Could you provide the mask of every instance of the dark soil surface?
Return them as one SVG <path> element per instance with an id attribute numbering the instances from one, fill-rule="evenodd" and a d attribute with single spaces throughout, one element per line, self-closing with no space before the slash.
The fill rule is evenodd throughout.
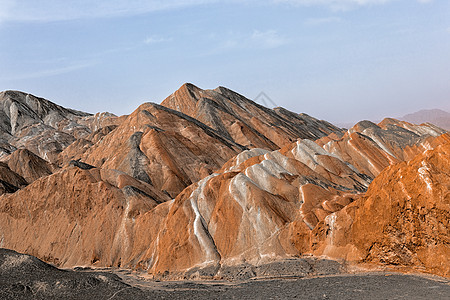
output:
<path id="1" fill-rule="evenodd" d="M 17 253 L 10 250 L 0 249 L 0 299 L 157 299 L 316 299 L 450 299 L 450 285 L 449 280 L 438 277 L 427 277 L 415 275 L 406 275 L 394 273 L 378 273 L 325 275 L 313 277 L 309 276 L 298 277 L 293 275 L 282 278 L 251 278 L 231 281 L 221 280 L 187 281 L 165 281 L 147 280 L 132 272 L 123 270 L 111 272 L 86 269 L 70 270 L 61 270 L 45 263 L 34 257 Z M 268 272 L 266 267 L 262 270 L 252 270 L 255 274 Z"/>

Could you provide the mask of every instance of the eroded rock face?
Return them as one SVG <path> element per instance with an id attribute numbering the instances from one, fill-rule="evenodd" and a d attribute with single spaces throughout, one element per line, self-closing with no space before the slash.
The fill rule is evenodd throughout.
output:
<path id="1" fill-rule="evenodd" d="M 42 166 L 36 175 L 26 174 L 28 183 L 43 175 L 48 175 L 59 167 L 67 166 L 70 161 L 79 160 L 98 167 L 120 170 L 159 189 L 174 198 L 186 187 L 210 174 L 221 167 L 226 161 L 243 150 L 258 146 L 273 150 L 300 137 L 321 137 L 333 132 L 341 135 L 341 130 L 326 122 L 317 120 L 306 115 L 298 115 L 281 109 L 271 110 L 258 105 L 242 96 L 224 88 L 219 88 L 214 91 L 204 91 L 190 84 L 186 84 L 173 94 L 181 97 L 170 97 L 163 102 L 164 106 L 148 103 L 141 106 L 129 116 L 116 117 L 107 113 L 92 115 L 82 112 L 64 108 L 42 98 L 16 91 L 7 91 L 0 93 L 2 123 L 0 127 L 1 153 L 0 159 L 19 169 L 24 160 L 19 159 L 24 153 L 20 152 L 9 158 L 16 149 L 25 149 L 50 163 L 52 167 Z M 207 104 L 198 106 L 195 114 L 188 109 L 194 100 Z M 177 111 L 166 107 L 175 106 L 179 109 L 179 101 L 185 101 L 183 108 Z M 198 93 L 211 96 L 207 99 L 203 97 L 195 98 Z M 28 172 L 36 172 L 37 162 Z M 169 98 L 176 102 L 171 104 Z"/>
<path id="2" fill-rule="evenodd" d="M 44 177 L 50 175 L 55 167 L 48 162 L 26 149 L 18 149 L 11 154 L 8 158 L 7 163 L 10 169 L 20 175 L 29 183 L 34 181 L 41 177 Z"/>
<path id="3" fill-rule="evenodd" d="M 26 187 L 12 194 L 0 197 L 0 235 L 1 247 L 27 252 L 60 266 L 92 265 L 111 266 L 127 265 L 132 258 L 134 238 L 140 238 L 142 234 L 151 239 L 151 232 L 159 228 L 159 218 L 151 218 L 153 223 L 135 234 L 135 229 L 140 226 L 136 219 L 155 208 L 159 204 L 161 199 L 170 200 L 167 196 L 154 189 L 149 185 L 139 181 L 119 171 L 94 169 L 86 170 L 76 167 L 69 167 L 49 176 L 38 179 Z M 136 242 L 139 246 L 141 241 Z"/>
<path id="4" fill-rule="evenodd" d="M 158 236 L 158 247 L 166 251 L 158 251 L 150 259 L 150 271 L 157 274 L 182 270 L 194 266 L 210 267 L 239 264 L 244 262 L 257 264 L 293 255 L 311 254 L 317 247 L 317 226 L 330 219 L 333 212 L 338 212 L 351 203 L 363 197 L 372 178 L 359 172 L 357 167 L 342 160 L 334 153 L 330 153 L 311 140 L 300 140 L 278 151 L 271 152 L 261 149 L 254 149 L 243 152 L 225 164 L 221 170 L 193 185 L 182 192 L 171 205 L 165 224 L 165 228 Z M 427 140 L 449 141 L 449 135 L 436 138 L 430 136 Z M 180 232 L 176 229 L 180 223 L 187 230 Z M 353 249 L 345 249 L 350 258 L 353 254 Z M 367 155 L 368 149 L 362 148 L 360 155 Z M 384 158 L 388 155 L 385 150 L 381 149 Z M 318 255 L 327 254 L 319 251 L 313 253 Z M 385 209 L 389 210 L 389 203 L 385 203 Z M 367 217 L 367 223 L 374 219 Z M 389 163 L 395 164 L 397 160 L 393 160 Z M 346 230 L 339 233 L 345 235 Z M 428 141 L 429 145 L 436 143 Z M 363 229 L 360 234 L 366 234 Z"/>
<path id="5" fill-rule="evenodd" d="M 352 197 L 360 191 L 364 191 L 369 184 L 361 175 L 347 167 L 348 176 L 337 184 L 329 180 L 337 175 L 325 169 L 321 162 L 315 167 L 327 175 L 322 175 L 310 168 L 304 162 L 286 156 L 277 151 L 271 152 L 261 149 L 253 149 L 240 154 L 229 162 L 218 172 L 207 177 L 183 191 L 175 200 L 171 206 L 165 224 L 165 229 L 159 234 L 157 248 L 166 250 L 157 251 L 152 259 L 151 272 L 161 273 L 186 269 L 192 266 L 203 266 L 223 264 L 261 263 L 299 253 L 289 242 L 289 227 L 294 221 L 299 220 L 296 233 L 307 233 L 326 215 L 341 208 L 346 204 L 352 201 Z M 305 144 L 304 149 L 314 155 L 314 149 L 317 145 L 312 142 L 315 146 Z M 179 233 L 179 227 L 186 229 Z M 298 155 L 294 150 L 292 156 Z"/>
<path id="6" fill-rule="evenodd" d="M 79 145 L 84 141 L 95 143 L 101 138 L 100 134 L 94 134 L 100 128 L 105 128 L 102 133 L 107 131 L 109 126 L 115 126 L 121 119 L 109 113 L 104 113 L 93 115 L 83 112 L 65 108 L 55 104 L 45 99 L 21 92 L 15 91 L 5 91 L 0 93 L 0 160 L 5 161 L 10 160 L 9 156 L 18 149 L 26 149 L 33 154 L 50 163 L 60 167 L 71 159 L 75 158 L 79 159 L 84 149 Z M 68 146 L 74 144 L 78 146 L 77 151 L 66 151 L 62 156 L 61 154 Z M 36 179 L 36 174 L 27 179 Z M 17 160 L 14 156 L 12 160 Z"/>
<path id="7" fill-rule="evenodd" d="M 213 128 L 226 138 L 249 148 L 261 148 L 269 150 L 276 150 L 299 139 L 317 139 L 333 133 L 342 134 L 342 130 L 327 122 L 318 120 L 305 114 L 297 114 L 282 108 L 269 109 L 258 104 L 237 93 L 223 87 L 219 87 L 213 90 L 203 90 L 191 84 L 186 84 L 163 101 L 161 105 L 184 113 L 196 119 Z"/>
<path id="8" fill-rule="evenodd" d="M 173 198 L 181 192 L 184 188 L 210 174 L 215 170 L 220 168 L 226 161 L 244 149 L 244 147 L 226 139 L 213 129 L 194 119 L 181 113 L 153 103 L 145 103 L 124 120 L 119 126 L 97 143 L 89 148 L 83 155 L 82 160 L 97 167 L 120 170 L 167 193 Z"/>
<path id="9" fill-rule="evenodd" d="M 349 205 L 343 209 L 326 217 L 324 221 L 313 230 L 317 238 L 314 249 L 315 253 L 326 255 L 333 258 L 342 258 L 356 262 L 366 262 L 378 264 L 407 266 L 445 276 L 450 276 L 449 218 L 450 214 L 450 177 L 448 171 L 450 167 L 450 143 L 446 143 L 433 150 L 427 151 L 408 162 L 402 162 L 387 168 L 374 180 L 365 196 Z"/>
<path id="10" fill-rule="evenodd" d="M 345 133 L 325 122 L 279 109 L 266 109 L 227 89 L 203 90 L 191 85 L 185 85 L 159 105 L 146 102 L 128 116 L 116 117 L 107 113 L 90 115 L 65 109 L 39 98 L 17 92 L 3 92 L 0 131 L 2 158 L 0 165 L 0 194 L 8 193 L 0 197 L 0 246 L 27 253 L 64 267 L 84 265 L 142 268 L 156 275 L 196 270 L 213 275 L 227 267 L 262 264 L 302 255 L 324 255 L 357 263 L 391 264 L 420 267 L 435 274 L 448 275 L 448 194 L 448 174 L 450 135 L 430 124 L 416 125 L 391 119 L 376 124 L 366 121 L 360 122 Z"/>
<path id="11" fill-rule="evenodd" d="M 6 193 L 13 193 L 17 191 L 19 189 L 26 186 L 27 185 L 27 181 L 21 176 L 12 170 L 10 169 L 8 165 L 2 162 L 0 162 L 0 195 Z"/>
<path id="12" fill-rule="evenodd" d="M 324 148 L 324 149 L 356 167 L 358 171 L 372 178 L 376 176 L 385 168 L 391 164 L 414 158 L 418 154 L 426 150 L 433 148 L 433 142 L 435 138 L 445 133 L 445 131 L 437 127 L 430 124 L 416 125 L 392 119 L 386 119 L 377 125 L 369 121 L 363 121 L 358 123 L 346 132 L 342 138 L 338 138 L 328 137 L 317 142 Z"/>
<path id="13" fill-rule="evenodd" d="M 10 154 L 10 149 L 22 148 L 26 148 L 43 158 L 49 160 L 54 159 L 59 152 L 70 144 L 77 138 L 89 134 L 88 128 L 77 123 L 77 120 L 89 116 L 89 114 L 61 107 L 47 100 L 25 93 L 14 91 L 6 91 L 0 93 L 0 138 L 7 147 L 3 147 L 1 155 L 3 157 Z"/>

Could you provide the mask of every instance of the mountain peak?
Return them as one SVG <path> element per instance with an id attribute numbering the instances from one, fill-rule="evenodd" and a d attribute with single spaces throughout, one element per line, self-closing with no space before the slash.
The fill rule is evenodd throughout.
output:
<path id="1" fill-rule="evenodd" d="M 411 123 L 419 124 L 424 123 L 431 123 L 444 129 L 450 130 L 450 113 L 440 109 L 424 109 L 419 111 L 405 115 L 399 118 L 401 120 L 407 121 Z"/>
<path id="2" fill-rule="evenodd" d="M 307 115 L 301 115 L 281 108 L 269 109 L 225 87 L 220 86 L 213 90 L 203 90 L 191 84 L 185 84 L 161 103 L 161 105 L 181 112 L 200 121 L 216 130 L 230 140 L 249 148 L 261 148 L 269 150 L 276 150 L 300 138 L 306 138 L 317 139 L 333 133 L 340 133 L 340 129 L 327 122 L 321 121 Z"/>

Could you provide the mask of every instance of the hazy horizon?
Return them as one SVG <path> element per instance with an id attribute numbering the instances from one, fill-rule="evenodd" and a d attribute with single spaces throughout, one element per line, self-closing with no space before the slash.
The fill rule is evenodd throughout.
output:
<path id="1" fill-rule="evenodd" d="M 45 98 L 64 106 L 90 112 L 108 111 L 118 115 L 129 114 L 142 103 L 148 101 L 159 103 L 186 82 L 190 82 L 205 90 L 225 86 L 253 100 L 262 92 L 268 95 L 274 104 L 299 113 L 304 112 L 314 117 L 336 123 L 352 123 L 363 119 L 378 120 L 388 117 L 398 117 L 424 109 L 439 109 L 450 111 L 450 85 L 448 81 L 450 64 L 450 2 L 434 0 L 332 0 L 216 1 L 202 0 L 164 1 L 72 1 L 61 5 L 49 0 L 39 1 L 0 0 L 0 38 L 3 44 L 0 50 L 0 90 L 19 90 Z"/>

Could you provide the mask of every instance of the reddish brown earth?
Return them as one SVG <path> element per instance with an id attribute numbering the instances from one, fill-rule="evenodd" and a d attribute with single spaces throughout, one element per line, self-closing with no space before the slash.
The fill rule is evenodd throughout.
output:
<path id="1" fill-rule="evenodd" d="M 156 217 L 151 219 L 154 223 L 135 234 L 134 230 L 142 221 L 136 220 L 159 204 L 159 199 L 170 200 L 167 196 L 155 190 L 149 185 L 116 170 L 96 169 L 84 170 L 77 167 L 69 167 L 52 175 L 38 179 L 28 186 L 12 194 L 3 196 L 0 201 L 0 240 L 3 247 L 28 253 L 58 265 L 65 266 L 86 265 L 119 266 L 129 261 L 132 251 L 133 239 L 145 234 L 151 236 L 151 230 L 157 230 L 159 223 Z"/>
<path id="2" fill-rule="evenodd" d="M 315 253 L 323 254 L 333 258 L 343 258 L 349 261 L 368 262 L 378 264 L 407 266 L 446 276 L 450 276 L 450 247 L 449 243 L 450 197 L 450 178 L 449 174 L 450 160 L 450 143 L 446 143 L 434 149 L 419 155 L 411 161 L 398 163 L 385 169 L 371 184 L 365 196 L 349 205 L 340 211 L 328 216 L 313 230 L 316 237 L 313 249 Z"/>
<path id="3" fill-rule="evenodd" d="M 46 100 L 18 92 L 1 92 L 0 99 L 3 103 L 1 137 L 3 143 L 0 167 L 0 205 L 0 246 L 33 255 L 59 266 L 107 266 L 143 269 L 156 276 L 177 275 L 196 270 L 215 276 L 228 267 L 264 264 L 302 256 L 324 256 L 356 264 L 393 265 L 449 276 L 449 176 L 450 134 L 431 124 L 417 125 L 388 118 L 377 124 L 364 120 L 344 132 L 329 123 L 281 109 L 267 109 L 228 89 L 202 90 L 187 83 L 160 104 L 145 103 L 128 116 L 116 117 L 107 113 L 92 115 L 63 108 Z"/>
<path id="4" fill-rule="evenodd" d="M 326 136 L 331 133 L 342 134 L 342 130 L 327 122 L 318 120 L 305 114 L 297 114 L 282 108 L 269 109 L 258 104 L 235 92 L 223 87 L 219 87 L 213 90 L 203 90 L 191 84 L 186 84 L 163 101 L 162 105 L 181 112 L 192 117 L 213 128 L 226 138 L 249 148 L 261 148 L 269 150 L 276 150 L 295 141 L 299 138 L 316 139 Z"/>
<path id="5" fill-rule="evenodd" d="M 87 146 L 85 151 L 80 158 L 84 161 L 97 167 L 120 170 L 138 179 L 146 182 L 174 197 L 180 193 L 184 188 L 210 174 L 217 169 L 230 158 L 244 149 L 244 147 L 226 139 L 209 127 L 183 114 L 153 103 L 145 103 L 124 120 L 120 125 L 92 146 Z"/>

